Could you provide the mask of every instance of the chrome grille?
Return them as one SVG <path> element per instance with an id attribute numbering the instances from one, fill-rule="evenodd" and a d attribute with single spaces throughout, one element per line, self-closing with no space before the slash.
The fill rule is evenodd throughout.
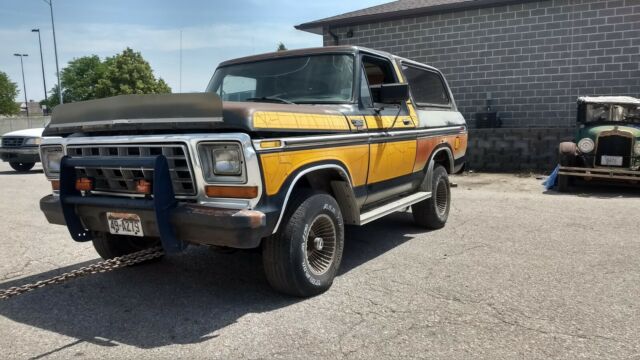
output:
<path id="1" fill-rule="evenodd" d="M 24 137 L 2 137 L 2 147 L 18 147 L 22 146 L 25 139 Z"/>
<path id="2" fill-rule="evenodd" d="M 71 157 L 115 157 L 119 158 L 142 157 L 164 155 L 167 159 L 172 182 L 175 194 L 185 196 L 196 194 L 195 181 L 188 157 L 188 153 L 185 145 L 177 144 L 143 144 L 139 145 L 123 144 L 116 144 L 112 145 L 73 145 L 67 147 L 67 155 Z M 95 191 L 122 193 L 136 193 L 136 182 L 142 179 L 153 180 L 153 169 L 141 168 L 101 168 L 76 168 L 78 177 L 89 177 L 93 179 Z"/>

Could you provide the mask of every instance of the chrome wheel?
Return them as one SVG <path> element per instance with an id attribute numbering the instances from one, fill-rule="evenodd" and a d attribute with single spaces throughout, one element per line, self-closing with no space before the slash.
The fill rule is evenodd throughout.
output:
<path id="1" fill-rule="evenodd" d="M 448 194 L 446 180 L 442 179 L 438 182 L 435 194 L 435 201 L 439 215 L 444 215 L 447 209 L 448 201 Z"/>
<path id="2" fill-rule="evenodd" d="M 336 252 L 336 231 L 335 226 L 331 218 L 325 214 L 321 214 L 316 217 L 311 224 L 309 232 L 306 238 L 306 260 L 309 270 L 315 275 L 322 275 L 328 271 L 335 260 Z"/>

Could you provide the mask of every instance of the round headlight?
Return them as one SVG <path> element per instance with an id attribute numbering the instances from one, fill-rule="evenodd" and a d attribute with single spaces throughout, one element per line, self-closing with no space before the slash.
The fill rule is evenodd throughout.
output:
<path id="1" fill-rule="evenodd" d="M 583 138 L 578 142 L 578 146 L 579 150 L 583 153 L 589 153 L 593 151 L 595 147 L 594 141 L 592 139 L 588 138 Z"/>
<path id="2" fill-rule="evenodd" d="M 640 156 L 640 140 L 637 140 L 634 148 L 634 151 L 636 155 Z"/>

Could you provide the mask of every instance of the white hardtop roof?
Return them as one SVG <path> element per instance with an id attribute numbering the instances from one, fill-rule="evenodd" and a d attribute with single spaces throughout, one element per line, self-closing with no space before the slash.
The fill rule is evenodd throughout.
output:
<path id="1" fill-rule="evenodd" d="M 640 105 L 640 99 L 628 96 L 598 96 L 594 97 L 579 97 L 577 102 L 590 103 L 602 103 L 619 104 L 623 104 Z"/>

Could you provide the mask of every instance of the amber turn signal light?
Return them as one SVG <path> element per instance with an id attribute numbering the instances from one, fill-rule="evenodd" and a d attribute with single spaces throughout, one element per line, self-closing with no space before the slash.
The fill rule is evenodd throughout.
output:
<path id="1" fill-rule="evenodd" d="M 141 179 L 136 182 L 136 192 L 144 194 L 151 194 L 152 190 L 152 184 L 151 182 L 144 179 Z"/>
<path id="2" fill-rule="evenodd" d="M 82 178 L 78 178 L 76 181 L 75 186 L 76 190 L 81 191 L 89 191 L 93 190 L 93 180 L 89 178 L 84 177 Z"/>
<path id="3" fill-rule="evenodd" d="M 210 197 L 233 198 L 238 198 L 249 199 L 257 197 L 258 193 L 258 188 L 254 186 L 215 186 L 209 185 L 205 187 L 206 196 Z"/>
<path id="4" fill-rule="evenodd" d="M 59 191 L 60 187 L 60 183 L 59 180 L 51 180 L 51 186 L 53 191 Z"/>

